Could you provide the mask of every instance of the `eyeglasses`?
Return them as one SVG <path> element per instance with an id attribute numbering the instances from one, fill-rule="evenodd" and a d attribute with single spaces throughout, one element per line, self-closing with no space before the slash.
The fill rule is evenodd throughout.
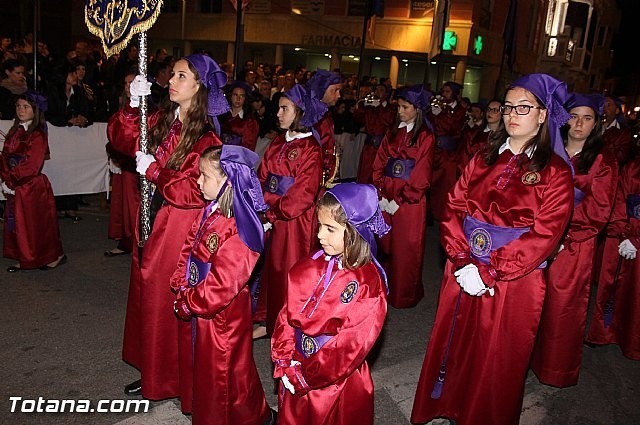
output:
<path id="1" fill-rule="evenodd" d="M 544 109 L 538 106 L 524 105 L 502 105 L 500 109 L 502 115 L 510 115 L 512 111 L 516 110 L 515 111 L 517 115 L 525 115 L 529 114 L 529 113 L 532 108 L 537 109 Z"/>
<path id="2" fill-rule="evenodd" d="M 496 107 L 498 108 L 487 108 L 487 112 L 495 113 L 500 112 L 500 107 Z"/>

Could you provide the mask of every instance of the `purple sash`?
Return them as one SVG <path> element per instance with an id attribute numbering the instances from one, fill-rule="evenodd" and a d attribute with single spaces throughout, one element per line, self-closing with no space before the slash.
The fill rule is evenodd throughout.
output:
<path id="1" fill-rule="evenodd" d="M 373 146 L 377 148 L 381 143 L 381 142 L 384 137 L 384 135 L 367 135 L 366 139 L 365 140 L 365 144 L 368 144 Z"/>
<path id="2" fill-rule="evenodd" d="M 640 219 L 640 194 L 629 194 L 626 199 L 626 204 L 627 214 L 628 218 L 633 218 Z"/>
<path id="3" fill-rule="evenodd" d="M 389 158 L 384 170 L 385 176 L 395 178 L 400 178 L 404 180 L 408 180 L 412 171 L 415 166 L 415 160 L 411 159 Z"/>
<path id="4" fill-rule="evenodd" d="M 295 182 L 295 178 L 290 176 L 282 176 L 270 173 L 269 173 L 266 180 L 265 186 L 265 190 L 268 192 L 277 194 L 282 196 L 286 194 L 289 189 Z"/>
<path id="5" fill-rule="evenodd" d="M 8 155 L 8 163 L 9 169 L 13 169 L 26 159 L 25 158 L 27 156 L 13 153 Z"/>
<path id="6" fill-rule="evenodd" d="M 222 140 L 223 144 L 227 145 L 231 145 L 240 146 L 242 143 L 242 137 L 238 135 L 229 133 L 223 133 L 222 136 Z"/>
<path id="7" fill-rule="evenodd" d="M 457 149 L 457 145 L 458 143 L 456 139 L 450 136 L 438 136 L 437 138 L 436 147 L 446 151 L 450 151 L 451 152 L 456 150 Z"/>
<path id="8" fill-rule="evenodd" d="M 15 231 L 15 200 L 14 195 L 6 195 L 6 214 L 7 230 L 12 233 L 16 232 Z"/>
<path id="9" fill-rule="evenodd" d="M 186 273 L 186 279 L 190 287 L 196 287 L 200 282 L 204 281 L 211 267 L 211 263 L 205 262 L 190 254 L 187 264 Z"/>
<path id="10" fill-rule="evenodd" d="M 299 328 L 294 328 L 295 340 L 295 346 L 296 350 L 306 358 L 307 358 L 319 351 L 334 335 L 323 334 L 313 337 L 307 335 L 302 332 Z"/>
<path id="11" fill-rule="evenodd" d="M 576 187 L 574 187 L 574 207 L 575 207 L 580 204 L 580 203 L 586 195 L 584 191 L 581 190 Z"/>
<path id="12" fill-rule="evenodd" d="M 484 264 L 489 264 L 490 258 L 490 253 L 517 239 L 523 234 L 529 231 L 529 227 L 514 228 L 498 226 L 483 222 L 468 215 L 464 218 L 463 227 L 463 231 L 469 244 L 472 256 Z M 544 268 L 548 265 L 546 261 L 537 268 Z"/>

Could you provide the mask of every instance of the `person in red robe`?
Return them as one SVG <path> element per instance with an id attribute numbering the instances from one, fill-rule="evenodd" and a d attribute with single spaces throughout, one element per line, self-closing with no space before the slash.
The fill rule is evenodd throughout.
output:
<path id="1" fill-rule="evenodd" d="M 263 186 L 264 197 L 269 209 L 265 214 L 265 220 L 271 228 L 269 238 L 270 242 L 265 254 L 265 265 L 260 280 L 260 295 L 254 321 L 266 320 L 266 331 L 268 335 L 272 334 L 278 314 L 283 306 L 287 290 L 287 274 L 292 266 L 311 251 L 314 245 L 314 207 L 320 187 L 322 176 L 322 150 L 311 130 L 312 126 L 321 117 L 322 107 L 318 99 L 311 96 L 304 86 L 296 85 L 280 97 L 277 117 L 281 128 L 287 132 L 276 137 L 267 148 L 257 174 Z"/>
<path id="2" fill-rule="evenodd" d="M 222 134 L 221 139 L 224 144 L 237 145 L 243 146 L 255 152 L 259 131 L 259 123 L 252 115 L 250 111 L 250 104 L 247 98 L 251 94 L 251 89 L 246 83 L 239 81 L 235 81 L 227 90 L 230 107 L 230 111 L 220 116 L 220 121 Z"/>
<path id="3" fill-rule="evenodd" d="M 271 356 L 275 365 L 273 377 L 280 380 L 278 425 L 304 424 L 309 425 L 372 425 L 374 421 L 374 386 L 366 358 L 380 334 L 387 313 L 386 296 L 387 290 L 384 272 L 375 259 L 375 243 L 374 234 L 381 235 L 389 230 L 381 215 L 376 189 L 371 185 L 344 183 L 328 189 L 318 203 L 319 239 L 323 249 L 299 261 L 289 272 L 286 301 L 278 317 L 272 340 Z"/>
<path id="4" fill-rule="evenodd" d="M 501 101 L 494 99 L 489 102 L 483 112 L 483 118 L 480 124 L 464 126 L 467 131 L 463 130 L 463 134 L 460 142 L 458 146 L 457 171 L 457 175 L 460 176 L 472 157 L 485 149 L 491 136 L 497 129 L 501 120 L 501 116 L 500 111 Z M 474 111 L 474 105 L 470 110 Z"/>
<path id="5" fill-rule="evenodd" d="M 612 97 L 606 97 L 604 105 L 604 142 L 605 148 L 615 156 L 618 162 L 619 167 L 622 167 L 636 155 L 636 149 L 632 132 L 625 123 L 622 112 L 622 103 L 620 99 Z"/>
<path id="6" fill-rule="evenodd" d="M 392 231 L 380 240 L 380 246 L 384 257 L 383 264 L 390 280 L 390 291 L 387 302 L 396 308 L 407 308 L 415 306 L 424 296 L 422 276 L 427 209 L 427 192 L 432 185 L 431 173 L 435 147 L 435 137 L 422 111 L 429 105 L 431 93 L 423 89 L 422 85 L 407 88 L 398 93 L 398 119 L 394 130 L 389 132 L 383 139 L 373 165 L 373 175 L 374 185 L 378 188 L 385 217 L 392 227 Z"/>
<path id="7" fill-rule="evenodd" d="M 569 117 L 563 106 L 568 96 L 565 84 L 546 74 L 529 74 L 517 80 L 507 89 L 503 112 L 503 122 L 492 139 L 486 155 L 475 155 L 450 193 L 445 218 L 441 225 L 441 240 L 448 258 L 440 291 L 437 311 L 417 389 L 411 419 L 411 423 L 422 424 L 438 417 L 453 419 L 459 425 L 517 425 L 519 421 L 524 394 L 525 380 L 541 314 L 546 288 L 544 268 L 547 259 L 557 247 L 570 218 L 573 205 L 573 183 L 559 129 Z"/>
<path id="8" fill-rule="evenodd" d="M 601 111 L 604 98 L 599 95 L 584 95 L 574 92 L 566 105 L 570 115 L 568 122 L 568 131 L 565 147 L 574 169 L 574 210 L 567 233 L 560 246 L 560 251 L 547 269 L 547 292 L 531 364 L 531 368 L 542 383 L 558 387 L 565 387 L 577 384 L 581 364 L 583 343 L 591 285 L 593 261 L 597 237 L 607 224 L 613 206 L 618 176 L 618 167 L 615 157 L 603 148 Z"/>
<path id="9" fill-rule="evenodd" d="M 3 256 L 17 260 L 17 264 L 8 267 L 7 272 L 17 272 L 22 270 L 39 268 L 46 270 L 55 268 L 67 261 L 61 243 L 53 191 L 46 175 L 41 172 L 49 151 L 44 112 L 46 108 L 46 98 L 32 91 L 17 96 L 15 104 L 15 119 L 13 125 L 7 134 L 0 158 L 0 187 L 6 198 L 3 228 Z"/>
<path id="10" fill-rule="evenodd" d="M 328 108 L 334 106 L 340 97 L 340 90 L 342 87 L 342 78 L 339 74 L 321 69 L 317 69 L 310 80 L 306 83 L 306 87 L 310 92 L 311 96 L 315 98 L 320 99 L 321 103 L 319 111 L 320 117 L 313 125 L 313 129 L 322 149 L 323 170 L 322 171 L 322 185 L 325 187 L 331 187 L 337 178 L 337 174 L 339 167 L 339 152 L 336 151 L 333 117 Z"/>
<path id="11" fill-rule="evenodd" d="M 268 407 L 253 356 L 251 303 L 248 282 L 264 246 L 264 231 L 258 213 L 267 209 L 254 168 L 258 155 L 244 147 L 226 145 L 205 149 L 200 158 L 198 185 L 207 203 L 194 222 L 183 246 L 177 268 L 171 279 L 171 286 L 176 294 L 174 309 L 176 315 L 186 323 L 180 330 L 181 404 L 183 413 L 191 413 L 193 425 L 258 425 L 275 423 L 275 417 Z"/>
<path id="12" fill-rule="evenodd" d="M 640 157 L 636 157 L 624 166 L 621 173 L 613 213 L 606 231 L 606 241 L 604 245 L 602 269 L 599 276 L 596 299 L 589 331 L 585 339 L 589 344 L 618 344 L 624 356 L 634 360 L 640 360 L 640 284 L 640 261 L 637 256 L 637 251 L 640 246 Z"/>
<path id="13" fill-rule="evenodd" d="M 457 100 L 461 90 L 460 84 L 453 82 L 446 82 L 440 92 L 439 101 L 434 103 L 427 113 L 427 119 L 432 123 L 437 142 L 433 162 L 432 183 L 430 191 L 430 206 L 433 219 L 440 221 L 444 218 L 444 212 L 448 194 L 455 183 L 457 178 L 457 157 L 456 152 L 466 118 L 466 110 Z"/>
<path id="14" fill-rule="evenodd" d="M 378 84 L 375 89 L 373 101 L 369 103 L 365 100 L 359 103 L 353 117 L 359 126 L 363 127 L 366 134 L 366 138 L 362 150 L 358 169 L 357 182 L 365 184 L 369 184 L 373 183 L 373 174 L 372 165 L 376 157 L 377 151 L 383 138 L 388 131 L 394 126 L 397 114 L 397 107 L 388 101 L 388 87 L 384 84 Z"/>
<path id="15" fill-rule="evenodd" d="M 106 146 L 111 176 L 110 209 L 109 214 L 108 237 L 118 242 L 116 247 L 104 252 L 105 257 L 112 257 L 131 253 L 134 246 L 134 235 L 138 219 L 138 210 L 140 203 L 140 181 L 139 176 L 135 169 L 135 158 L 118 152 L 109 141 Z M 129 101 L 130 94 L 129 89 L 131 83 L 135 77 L 135 72 L 129 72 L 124 79 L 124 90 L 121 97 L 122 106 L 116 114 L 121 114 L 124 107 Z M 113 115 L 109 120 L 108 127 L 113 123 L 119 121 L 120 117 Z M 109 128 L 106 135 L 112 134 Z M 135 144 L 135 139 L 130 142 Z"/>
<path id="16" fill-rule="evenodd" d="M 220 88 L 226 83 L 226 75 L 210 57 L 198 53 L 181 59 L 174 64 L 169 93 L 170 102 L 162 109 L 149 115 L 150 155 L 135 150 L 139 144 L 139 120 L 138 107 L 139 97 L 150 93 L 149 84 L 144 77 L 139 76 L 130 84 L 131 101 L 109 128 L 108 138 L 118 151 L 136 157 L 136 170 L 155 185 L 151 206 L 152 214 L 151 232 L 140 255 L 135 249 L 133 255 L 123 343 L 123 359 L 140 371 L 141 379 L 126 386 L 125 393 L 129 395 L 141 394 L 147 399 L 158 400 L 180 396 L 180 380 L 178 356 L 178 324 L 171 309 L 175 298 L 169 288 L 169 280 L 175 271 L 184 240 L 204 204 L 197 182 L 199 176 L 198 163 L 200 155 L 207 147 L 222 145 L 208 122 L 207 116 L 215 117 L 228 110 L 228 105 Z"/>

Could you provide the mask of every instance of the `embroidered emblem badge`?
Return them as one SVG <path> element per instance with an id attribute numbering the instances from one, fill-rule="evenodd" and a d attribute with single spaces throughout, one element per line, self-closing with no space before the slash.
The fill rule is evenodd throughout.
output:
<path id="1" fill-rule="evenodd" d="M 482 228 L 475 228 L 471 233 L 469 237 L 469 242 L 470 248 L 473 254 L 478 257 L 482 257 L 486 256 L 490 253 L 492 244 L 491 236 L 488 231 Z"/>
<path id="2" fill-rule="evenodd" d="M 530 171 L 523 174 L 522 178 L 522 182 L 527 185 L 532 185 L 537 184 L 540 180 L 540 174 L 536 172 Z"/>
<path id="3" fill-rule="evenodd" d="M 217 234 L 216 233 L 212 233 L 212 234 L 208 236 L 206 243 L 207 248 L 209 252 L 213 254 L 217 251 L 219 244 L 219 238 Z"/>
<path id="4" fill-rule="evenodd" d="M 287 156 L 289 160 L 293 161 L 297 159 L 299 154 L 297 149 L 294 149 L 290 151 Z"/>
<path id="5" fill-rule="evenodd" d="M 397 178 L 403 176 L 405 173 L 405 165 L 403 161 L 401 160 L 396 160 L 393 164 L 392 168 L 392 172 L 393 176 Z"/>
<path id="6" fill-rule="evenodd" d="M 267 187 L 269 192 L 274 193 L 276 193 L 278 188 L 278 181 L 277 177 L 272 175 L 269 180 L 268 183 Z"/>
<path id="7" fill-rule="evenodd" d="M 637 218 L 635 219 L 640 219 L 640 205 L 638 205 L 633 208 L 633 217 Z"/>
<path id="8" fill-rule="evenodd" d="M 350 281 L 346 286 L 342 292 L 340 296 L 340 301 L 344 304 L 351 302 L 356 294 L 359 286 L 357 282 L 355 281 Z"/>
<path id="9" fill-rule="evenodd" d="M 307 357 L 316 353 L 319 349 L 320 348 L 318 343 L 315 338 L 303 334 L 301 339 L 301 343 L 302 349 L 304 353 Z"/>
<path id="10" fill-rule="evenodd" d="M 190 286 L 195 286 L 199 281 L 199 271 L 197 265 L 193 262 L 191 262 L 189 266 L 189 282 L 188 282 Z"/>

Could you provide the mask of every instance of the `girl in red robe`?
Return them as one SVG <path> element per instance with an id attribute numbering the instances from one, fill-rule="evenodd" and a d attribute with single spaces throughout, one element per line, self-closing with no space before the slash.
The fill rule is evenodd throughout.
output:
<path id="1" fill-rule="evenodd" d="M 559 387 L 577 385 L 582 356 L 582 349 L 592 277 L 592 269 L 597 237 L 609 219 L 614 199 L 618 175 L 618 167 L 615 157 L 603 148 L 601 111 L 604 98 L 598 95 L 582 95 L 574 92 L 566 105 L 570 115 L 566 149 L 574 169 L 574 211 L 567 233 L 560 246 L 560 251 L 547 270 L 547 291 L 542 316 L 532 360 L 531 368 L 542 383 Z"/>
<path id="2" fill-rule="evenodd" d="M 221 139 L 224 144 L 239 145 L 243 146 L 255 152 L 259 130 L 259 122 L 251 115 L 248 98 L 251 93 L 251 89 L 248 84 L 241 82 L 234 82 L 227 90 L 231 110 L 220 117 L 221 130 L 222 134 Z"/>
<path id="3" fill-rule="evenodd" d="M 265 254 L 265 264 L 261 279 L 260 297 L 266 296 L 266 332 L 272 334 L 277 316 L 283 306 L 287 290 L 287 274 L 292 266 L 311 251 L 314 245 L 313 235 L 314 227 L 314 207 L 320 187 L 322 175 L 322 152 L 317 139 L 312 135 L 311 127 L 320 117 L 316 112 L 322 109 L 315 106 L 318 98 L 311 98 L 306 89 L 300 85 L 296 85 L 282 96 L 279 101 L 278 119 L 281 128 L 288 131 L 274 139 L 266 151 L 258 172 L 258 176 L 263 186 L 265 200 L 269 208 L 265 215 L 265 221 L 272 226 L 269 245 Z M 254 320 L 262 319 L 261 307 L 265 302 L 264 298 L 258 301 L 259 306 Z"/>
<path id="4" fill-rule="evenodd" d="M 380 333 L 386 316 L 386 277 L 375 259 L 375 246 L 374 233 L 380 236 L 389 230 L 381 215 L 376 190 L 373 186 L 345 182 L 329 189 L 318 202 L 319 238 L 322 250 L 301 260 L 290 270 L 286 302 L 279 315 L 272 340 L 272 359 L 275 364 L 274 378 L 280 379 L 278 424 L 283 425 L 295 424 L 318 425 L 372 425 L 374 418 L 374 387 L 366 358 Z"/>
<path id="5" fill-rule="evenodd" d="M 431 174 L 435 145 L 435 137 L 421 111 L 429 105 L 431 94 L 420 85 L 408 88 L 398 94 L 398 122 L 395 129 L 387 133 L 378 149 L 373 168 L 374 185 L 378 188 L 385 217 L 392 227 L 392 231 L 380 240 L 380 247 L 385 256 L 384 265 L 390 281 L 389 303 L 395 308 L 406 308 L 415 306 L 423 297 L 422 270 L 427 209 L 427 192 L 431 185 Z"/>
<path id="6" fill-rule="evenodd" d="M 264 235 L 262 224 L 257 213 L 266 209 L 259 182 L 253 168 L 258 159 L 258 155 L 243 147 L 226 145 L 205 150 L 200 159 L 198 184 L 208 204 L 195 220 L 183 246 L 178 266 L 171 280 L 171 286 L 176 293 L 174 308 L 176 315 L 187 323 L 180 332 L 180 359 L 182 386 L 181 399 L 183 412 L 192 414 L 193 425 L 260 425 L 273 422 L 272 415 L 268 407 L 253 357 L 252 342 L 252 313 L 248 282 L 262 250 Z"/>
<path id="7" fill-rule="evenodd" d="M 150 153 L 133 152 L 139 144 L 139 117 L 137 105 L 140 96 L 150 94 L 149 83 L 141 76 L 136 77 L 130 87 L 131 101 L 110 125 L 108 137 L 116 150 L 136 157 L 136 170 L 155 185 L 152 203 L 152 216 L 151 233 L 142 250 L 141 256 L 134 250 L 124 332 L 123 359 L 141 371 L 141 381 L 135 381 L 125 387 L 125 393 L 130 395 L 142 393 L 143 397 L 156 400 L 180 396 L 180 380 L 178 356 L 178 324 L 171 309 L 175 298 L 169 288 L 169 281 L 175 270 L 184 240 L 204 204 L 197 183 L 199 175 L 198 165 L 200 154 L 208 147 L 222 144 L 208 123 L 207 116 L 214 117 L 228 110 L 228 105 L 220 88 L 225 84 L 227 76 L 210 57 L 196 53 L 175 62 L 169 90 L 170 103 L 165 108 L 149 115 Z"/>
<path id="8" fill-rule="evenodd" d="M 46 109 L 46 99 L 35 92 L 28 92 L 17 97 L 15 105 L 16 118 L 12 127 L 8 132 L 0 158 L 0 178 L 2 190 L 7 198 L 4 219 L 3 256 L 17 260 L 18 263 L 7 268 L 7 272 L 15 272 L 26 269 L 40 268 L 46 270 L 54 268 L 66 262 L 61 243 L 53 193 L 49 180 L 41 171 L 49 152 L 44 113 Z"/>
<path id="9" fill-rule="evenodd" d="M 637 251 L 640 246 L 640 157 L 637 157 L 624 166 L 621 173 L 613 212 L 610 223 L 607 228 L 602 267 L 598 282 L 597 296 L 590 326 L 586 341 L 593 344 L 618 344 L 624 356 L 636 360 L 640 360 L 640 261 L 637 256 Z"/>
<path id="10" fill-rule="evenodd" d="M 567 96 L 566 85 L 545 74 L 530 74 L 517 80 L 508 88 L 502 112 L 503 122 L 492 139 L 486 155 L 474 155 L 450 194 L 445 217 L 441 227 L 441 239 L 448 258 L 445 268 L 436 315 L 417 389 L 411 419 L 412 423 L 426 423 L 437 417 L 453 419 L 459 425 L 515 425 L 519 423 L 526 376 L 540 318 L 546 287 L 544 271 L 546 260 L 558 245 L 570 217 L 573 204 L 573 184 L 570 167 L 556 152 L 566 156 L 559 129 L 569 117 L 563 106 Z"/>

